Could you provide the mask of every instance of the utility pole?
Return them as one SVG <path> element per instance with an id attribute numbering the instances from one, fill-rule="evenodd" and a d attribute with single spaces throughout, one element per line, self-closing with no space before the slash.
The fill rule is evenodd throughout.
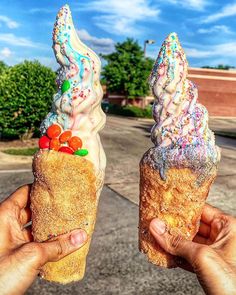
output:
<path id="1" fill-rule="evenodd" d="M 145 40 L 144 43 L 144 56 L 146 56 L 146 49 L 148 43 L 150 45 L 155 43 L 155 40 Z"/>

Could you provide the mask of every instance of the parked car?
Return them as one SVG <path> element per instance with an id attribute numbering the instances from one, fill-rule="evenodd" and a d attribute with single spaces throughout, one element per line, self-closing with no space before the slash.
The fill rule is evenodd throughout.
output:
<path id="1" fill-rule="evenodd" d="M 110 105 L 108 100 L 104 99 L 103 98 L 101 105 L 102 108 L 105 113 L 108 113 Z"/>

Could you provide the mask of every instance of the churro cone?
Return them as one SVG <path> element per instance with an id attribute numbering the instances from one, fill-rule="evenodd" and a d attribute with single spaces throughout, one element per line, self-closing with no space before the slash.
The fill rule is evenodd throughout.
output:
<path id="1" fill-rule="evenodd" d="M 176 262 L 174 257 L 163 250 L 155 241 L 149 230 L 149 225 L 152 219 L 157 217 L 165 222 L 173 235 L 179 234 L 188 240 L 192 240 L 199 228 L 201 213 L 211 185 L 215 178 L 217 173 L 215 165 L 213 166 L 209 176 L 199 185 L 199 175 L 196 175 L 190 168 L 170 168 L 167 173 L 166 182 L 161 178 L 159 172 L 150 165 L 141 162 L 140 167 L 140 226 L 139 230 L 140 250 L 148 256 L 149 261 L 159 266 L 171 268 L 176 266 Z"/>
<path id="2" fill-rule="evenodd" d="M 150 77 L 150 84 L 156 99 L 153 108 L 153 114 L 156 122 L 151 133 L 152 142 L 156 145 L 145 153 L 140 163 L 140 190 L 139 223 L 139 245 L 140 251 L 146 254 L 150 262 L 162 267 L 176 267 L 176 257 L 165 252 L 157 243 L 149 231 L 149 224 L 153 218 L 158 218 L 164 221 L 170 234 L 174 236 L 180 235 L 186 239 L 192 240 L 198 231 L 203 208 L 211 186 L 217 174 L 217 166 L 220 156 L 219 150 L 215 143 L 214 136 L 207 126 L 208 116 L 206 109 L 196 102 L 197 98 L 197 90 L 194 84 L 186 78 L 187 74 L 187 61 L 176 34 L 172 32 L 164 42 Z"/>
<path id="3" fill-rule="evenodd" d="M 53 38 L 54 42 L 53 46 L 57 60 L 61 66 L 57 77 L 58 91 L 53 100 L 52 109 L 40 126 L 42 135 L 39 141 L 39 152 L 34 156 L 33 163 L 34 182 L 32 187 L 31 196 L 32 224 L 32 233 L 35 241 L 42 242 L 78 228 L 84 229 L 88 235 L 88 240 L 84 246 L 75 252 L 56 262 L 49 262 L 40 270 L 40 275 L 47 280 L 64 284 L 82 279 L 85 272 L 86 260 L 96 220 L 97 206 L 103 183 L 106 161 L 105 155 L 97 132 L 104 126 L 105 116 L 101 109 L 102 90 L 99 82 L 100 68 L 100 61 L 97 55 L 80 41 L 74 28 L 69 7 L 65 5 L 58 14 L 54 29 Z"/>
<path id="4" fill-rule="evenodd" d="M 103 179 L 103 175 L 97 179 L 93 164 L 84 158 L 74 157 L 65 153 L 61 153 L 54 151 L 40 151 L 35 155 L 33 163 L 33 169 L 35 180 L 32 188 L 31 197 L 31 204 L 33 224 L 33 234 L 36 242 L 41 242 L 50 238 L 70 231 L 77 228 L 83 228 L 87 233 L 89 238 L 87 243 L 80 249 L 57 262 L 48 263 L 41 269 L 41 274 L 45 279 L 62 283 L 66 283 L 82 279 L 84 275 L 87 255 L 96 219 L 97 205 L 101 186 Z"/>

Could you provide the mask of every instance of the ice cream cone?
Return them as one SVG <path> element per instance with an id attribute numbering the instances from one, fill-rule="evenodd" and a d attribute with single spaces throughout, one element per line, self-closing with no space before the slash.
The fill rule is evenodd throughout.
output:
<path id="1" fill-rule="evenodd" d="M 88 235 L 88 240 L 82 248 L 60 260 L 56 262 L 50 262 L 43 266 L 40 275 L 47 280 L 64 284 L 82 279 L 84 275 L 87 256 L 95 224 L 97 208 L 99 197 L 103 185 L 106 162 L 105 155 L 101 144 L 98 132 L 105 125 L 105 116 L 101 109 L 102 91 L 99 80 L 101 63 L 97 55 L 80 41 L 73 24 L 69 7 L 65 4 L 58 13 L 53 34 L 53 47 L 58 62 L 61 66 L 58 72 L 58 91 L 53 100 L 52 109 L 40 126 L 42 135 L 39 141 L 40 151 L 34 156 L 33 163 L 34 182 L 31 193 L 32 225 L 32 232 L 35 241 L 42 242 L 61 234 L 80 228 L 86 231 Z"/>
<path id="2" fill-rule="evenodd" d="M 176 266 L 176 262 L 174 257 L 161 249 L 149 231 L 149 225 L 152 219 L 157 217 L 165 222 L 167 226 L 173 235 L 179 234 L 188 240 L 192 240 L 199 228 L 201 213 L 211 185 L 215 178 L 217 173 L 216 167 L 212 162 L 209 166 L 210 168 L 205 179 L 201 179 L 201 176 L 196 174 L 189 168 L 170 168 L 167 173 L 166 180 L 162 179 L 158 171 L 144 160 L 140 164 L 140 212 L 139 233 L 140 251 L 146 254 L 150 262 L 159 266 L 171 268 Z"/>
<path id="3" fill-rule="evenodd" d="M 75 158 L 70 155 L 53 151 L 40 151 L 35 155 L 33 163 L 33 170 L 35 178 L 31 195 L 31 204 L 33 224 L 32 230 L 35 241 L 41 242 L 53 237 L 70 231 L 79 228 L 83 228 L 87 233 L 89 237 L 88 241 L 81 249 L 57 262 L 52 262 L 47 264 L 42 268 L 41 275 L 47 280 L 63 283 L 67 283 L 75 280 L 79 280 L 83 278 L 85 269 L 86 259 L 96 219 L 96 215 L 99 192 L 103 178 L 99 180 L 96 178 L 93 164 L 89 161 L 83 158 Z"/>
<path id="4" fill-rule="evenodd" d="M 220 157 L 220 151 L 215 144 L 214 135 L 208 127 L 208 114 L 206 109 L 197 102 L 197 90 L 195 85 L 187 79 L 187 59 L 175 33 L 171 33 L 164 42 L 160 51 L 149 80 L 155 99 L 153 110 L 153 116 L 156 122 L 151 131 L 151 138 L 155 146 L 148 150 L 144 155 L 140 163 L 140 188 L 139 221 L 139 250 L 146 254 L 150 262 L 163 267 L 176 267 L 176 258 L 164 251 L 157 243 L 149 231 L 149 225 L 152 219 L 158 218 L 164 221 L 170 234 L 174 236 L 180 235 L 186 239 L 192 240 L 199 228 L 201 214 L 212 183 L 217 175 L 217 167 Z"/>

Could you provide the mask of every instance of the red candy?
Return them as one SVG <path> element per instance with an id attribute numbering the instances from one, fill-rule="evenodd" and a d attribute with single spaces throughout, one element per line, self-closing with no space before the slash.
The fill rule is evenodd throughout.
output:
<path id="1" fill-rule="evenodd" d="M 68 142 L 69 146 L 75 151 L 82 147 L 82 141 L 79 137 L 75 136 L 74 136 L 72 137 L 68 140 Z"/>
<path id="2" fill-rule="evenodd" d="M 39 139 L 38 145 L 39 143 L 39 148 L 42 149 L 49 149 L 50 143 L 50 139 L 45 135 L 43 136 Z"/>
<path id="3" fill-rule="evenodd" d="M 69 147 L 65 146 L 62 146 L 61 149 L 60 147 L 58 151 L 61 152 L 68 153 L 69 154 L 73 154 L 73 150 Z"/>
<path id="4" fill-rule="evenodd" d="M 60 126 L 56 124 L 52 124 L 52 125 L 48 127 L 47 132 L 47 134 L 49 138 L 53 138 L 58 137 L 61 133 L 62 130 Z"/>
<path id="5" fill-rule="evenodd" d="M 60 142 L 58 138 L 53 138 L 52 140 L 51 138 L 50 145 L 50 149 L 53 150 L 58 151 L 61 146 Z"/>
<path id="6" fill-rule="evenodd" d="M 68 131 L 64 131 L 60 136 L 59 139 L 61 143 L 65 143 L 66 142 L 71 138 L 72 134 L 73 133 L 69 130 L 66 130 Z"/>

